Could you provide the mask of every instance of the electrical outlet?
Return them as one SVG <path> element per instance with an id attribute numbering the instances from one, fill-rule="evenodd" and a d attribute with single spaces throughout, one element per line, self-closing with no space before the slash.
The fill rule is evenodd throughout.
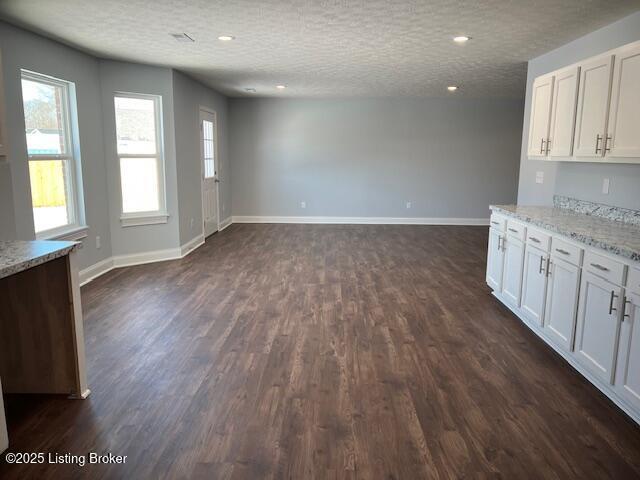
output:
<path id="1" fill-rule="evenodd" d="M 544 180 L 544 172 L 542 171 L 537 171 L 536 173 L 535 182 L 538 184 L 543 184 Z"/>
<path id="2" fill-rule="evenodd" d="M 305 201 L 301 201 L 300 203 L 300 207 L 303 209 L 307 208 L 306 207 L 306 203 Z"/>
<path id="3" fill-rule="evenodd" d="M 97 236 L 95 237 L 96 249 L 100 249 L 101 247 L 101 237 L 99 236 Z"/>
<path id="4" fill-rule="evenodd" d="M 608 178 L 604 178 L 603 180 L 602 189 L 602 193 L 605 194 L 609 194 L 610 186 L 610 179 Z"/>
<path id="5" fill-rule="evenodd" d="M 410 202 L 406 202 L 406 209 L 410 209 L 412 207 L 412 203 Z"/>

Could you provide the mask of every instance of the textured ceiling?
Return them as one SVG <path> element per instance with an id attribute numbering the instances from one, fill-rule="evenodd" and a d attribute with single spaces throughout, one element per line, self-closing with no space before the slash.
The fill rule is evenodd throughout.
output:
<path id="1" fill-rule="evenodd" d="M 228 0 L 0 0 L 0 17 L 81 48 L 99 56 L 174 67 L 231 96 L 248 96 L 244 88 L 255 88 L 258 96 L 324 97 L 331 96 L 445 96 L 447 84 L 461 85 L 455 95 L 474 96 L 519 96 L 523 94 L 526 72 L 526 61 L 640 9 L 640 0 L 443 0 L 426 1 L 372 0 L 291 0 L 285 1 Z M 168 34 L 184 32 L 195 39 L 195 43 L 179 43 Z M 463 47 L 450 40 L 457 34 L 465 34 L 474 38 Z M 236 36 L 233 42 L 220 42 L 216 37 L 226 34 Z M 274 88 L 277 83 L 289 87 L 282 92 Z"/>

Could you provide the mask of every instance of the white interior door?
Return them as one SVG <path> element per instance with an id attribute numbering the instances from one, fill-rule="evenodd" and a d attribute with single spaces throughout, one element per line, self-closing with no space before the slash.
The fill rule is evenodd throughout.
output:
<path id="1" fill-rule="evenodd" d="M 215 113 L 205 110 L 200 110 L 200 125 L 202 180 L 202 196 L 204 233 L 205 237 L 210 235 L 218 230 L 218 167 L 217 144 L 217 130 L 216 117 Z"/>
<path id="2" fill-rule="evenodd" d="M 613 55 L 605 55 L 581 65 L 580 80 L 574 146 L 574 155 L 581 157 L 599 157 L 603 155 L 611 83 L 613 60 Z"/>

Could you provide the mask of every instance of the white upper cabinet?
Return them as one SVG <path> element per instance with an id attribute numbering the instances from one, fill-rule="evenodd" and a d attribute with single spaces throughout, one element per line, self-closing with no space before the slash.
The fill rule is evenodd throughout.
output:
<path id="1" fill-rule="evenodd" d="M 632 158 L 640 158 L 640 44 L 635 44 L 620 49 L 615 52 L 615 62 L 608 125 L 608 132 L 605 153 L 606 157 L 619 157 L 623 159 Z"/>
<path id="2" fill-rule="evenodd" d="M 576 157 L 602 157 L 604 150 L 604 141 L 606 137 L 606 127 L 610 94 L 612 68 L 614 59 L 613 55 L 605 55 L 584 63 L 581 66 L 580 83 L 577 108 L 576 127 L 574 142 L 574 153 Z"/>
<path id="3" fill-rule="evenodd" d="M 548 75 L 536 78 L 533 84 L 533 88 L 527 153 L 529 157 L 547 157 L 547 142 L 549 135 L 551 112 L 551 107 L 553 96 L 554 75 Z"/>
<path id="4" fill-rule="evenodd" d="M 571 67 L 554 73 L 555 78 L 554 82 L 550 132 L 547 144 L 547 148 L 550 157 L 570 157 L 572 153 L 575 125 L 577 99 L 580 67 Z"/>

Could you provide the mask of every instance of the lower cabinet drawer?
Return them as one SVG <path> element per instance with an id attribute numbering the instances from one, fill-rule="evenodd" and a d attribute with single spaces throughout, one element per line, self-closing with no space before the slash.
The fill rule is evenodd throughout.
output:
<path id="1" fill-rule="evenodd" d="M 562 240 L 554 236 L 551 243 L 551 254 L 577 266 L 582 266 L 582 259 L 584 250 L 577 246 Z"/>
<path id="2" fill-rule="evenodd" d="M 521 241 L 525 242 L 526 231 L 527 227 L 523 224 L 519 222 L 511 220 L 507 220 L 507 234 L 516 238 Z"/>
<path id="3" fill-rule="evenodd" d="M 526 243 L 545 252 L 549 251 L 551 243 L 551 236 L 548 234 L 540 230 L 531 227 L 527 227 L 526 236 Z"/>
<path id="4" fill-rule="evenodd" d="M 495 213 L 491 215 L 490 222 L 490 226 L 495 229 L 501 232 L 504 232 L 506 228 L 507 220 L 504 216 Z"/>
<path id="5" fill-rule="evenodd" d="M 624 277 L 626 266 L 608 257 L 600 255 L 588 250 L 585 254 L 584 264 L 583 268 L 617 285 L 623 285 Z"/>

